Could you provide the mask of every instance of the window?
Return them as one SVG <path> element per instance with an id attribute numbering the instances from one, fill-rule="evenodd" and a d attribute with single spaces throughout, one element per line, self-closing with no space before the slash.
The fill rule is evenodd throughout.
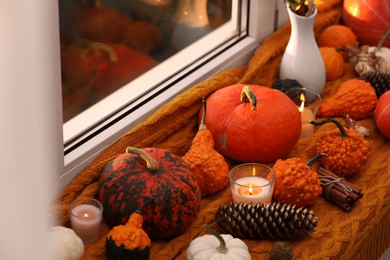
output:
<path id="1" fill-rule="evenodd" d="M 122 87 L 133 89 L 129 98 L 120 103 L 131 102 L 131 97 L 141 95 L 149 90 L 172 74 L 193 63 L 193 58 L 197 59 L 238 33 L 237 22 L 237 18 L 232 17 L 232 1 L 198 0 L 131 0 L 95 0 L 91 1 L 69 0 L 59 0 L 62 78 L 64 121 L 66 122 Z M 218 41 L 213 40 L 207 43 L 208 48 L 198 48 L 196 53 L 189 56 L 177 55 L 182 50 L 211 32 L 215 32 L 218 28 L 219 34 Z M 147 73 L 149 79 L 140 87 L 131 82 L 164 61 L 168 64 L 159 67 L 169 67 L 168 74 L 159 74 L 149 77 L 151 72 Z M 237 1 L 233 7 L 237 10 Z"/>
<path id="2" fill-rule="evenodd" d="M 261 41 L 273 31 L 275 27 L 284 22 L 278 14 L 278 7 L 283 6 L 283 1 L 258 0 L 254 1 L 244 0 L 219 1 L 215 0 L 182 0 L 176 1 L 175 10 L 187 7 L 183 4 L 203 2 L 207 6 L 209 21 L 214 20 L 214 25 L 210 26 L 206 34 L 200 34 L 193 40 L 182 36 L 176 38 L 174 51 L 170 48 L 169 54 L 160 54 L 155 56 L 158 63 L 146 69 L 127 83 L 120 84 L 111 91 L 105 93 L 104 98 L 99 98 L 81 112 L 69 116 L 64 124 L 64 136 L 65 170 L 61 179 L 60 188 L 62 188 L 100 152 L 107 146 L 127 131 L 138 124 L 162 105 L 180 93 L 197 83 L 229 67 L 242 65 L 247 62 Z M 143 6 L 142 11 L 144 16 L 150 16 L 150 12 L 162 9 L 167 10 L 164 14 L 173 17 L 179 13 L 164 6 L 158 6 L 157 2 L 163 5 L 174 1 L 161 1 L 145 0 L 133 1 L 126 0 L 122 1 L 111 1 L 127 5 L 121 8 L 117 6 L 118 10 L 128 10 L 135 7 L 131 5 L 135 3 Z M 77 1 L 78 5 L 82 2 L 89 4 L 96 4 L 96 1 Z M 182 34 L 186 34 L 188 30 L 182 30 Z M 70 0 L 62 0 L 69 4 Z M 181 20 L 177 16 L 175 21 Z M 180 39 L 182 44 L 177 44 Z M 172 29 L 171 38 L 174 33 Z M 63 105 L 67 105 L 65 100 Z"/>

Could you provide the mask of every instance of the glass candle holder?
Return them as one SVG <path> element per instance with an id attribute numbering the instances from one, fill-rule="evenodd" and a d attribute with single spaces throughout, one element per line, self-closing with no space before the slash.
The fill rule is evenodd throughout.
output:
<path id="1" fill-rule="evenodd" d="M 229 176 L 233 200 L 236 203 L 244 202 L 247 203 L 258 203 L 267 204 L 271 202 L 276 178 L 276 175 L 272 168 L 262 164 L 256 163 L 245 163 L 235 167 L 229 172 Z"/>
<path id="2" fill-rule="evenodd" d="M 74 201 L 70 204 L 70 214 L 71 226 L 74 231 L 83 241 L 87 243 L 96 241 L 99 236 L 100 226 L 102 219 L 103 206 L 100 202 L 92 198 L 81 198 Z"/>
<path id="3" fill-rule="evenodd" d="M 284 93 L 297 105 L 297 109 L 300 111 L 301 115 L 302 126 L 300 138 L 311 136 L 314 132 L 314 125 L 310 124 L 308 120 L 315 120 L 318 109 L 322 101 L 321 95 L 312 90 L 306 88 L 302 88 L 296 87 L 298 88 L 291 88 Z"/>

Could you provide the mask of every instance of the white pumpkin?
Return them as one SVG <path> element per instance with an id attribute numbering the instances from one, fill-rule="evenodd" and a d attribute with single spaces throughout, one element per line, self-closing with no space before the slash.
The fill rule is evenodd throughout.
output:
<path id="1" fill-rule="evenodd" d="M 62 226 L 53 226 L 48 233 L 48 239 L 49 247 L 52 253 L 53 259 L 60 260 L 79 260 L 83 258 L 84 252 L 84 244 L 80 237 L 78 237 L 76 233 L 71 228 L 67 228 Z"/>
<path id="2" fill-rule="evenodd" d="M 217 232 L 206 225 L 204 228 L 208 230 L 213 235 L 205 235 L 201 237 L 198 237 L 192 240 L 187 250 L 186 255 L 187 260 L 209 260 L 218 259 L 241 260 L 239 259 L 246 260 L 251 259 L 251 256 L 249 252 L 246 244 L 241 240 L 237 238 L 233 238 L 230 234 L 218 234 Z"/>

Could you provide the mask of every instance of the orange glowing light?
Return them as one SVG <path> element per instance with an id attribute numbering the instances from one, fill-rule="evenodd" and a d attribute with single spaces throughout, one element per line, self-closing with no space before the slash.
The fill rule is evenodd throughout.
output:
<path id="1" fill-rule="evenodd" d="M 327 0 L 314 0 L 314 4 L 317 6 L 319 6 L 326 3 L 326 1 L 329 1 Z"/>
<path id="2" fill-rule="evenodd" d="M 249 191 L 248 189 L 250 195 L 254 194 L 253 193 L 253 189 L 251 184 L 249 187 Z"/>
<path id="3" fill-rule="evenodd" d="M 358 4 L 352 4 L 347 8 L 347 12 L 353 16 L 355 17 L 359 16 L 360 12 L 360 8 L 359 8 Z"/>
<path id="4" fill-rule="evenodd" d="M 301 112 L 301 114 L 304 110 L 305 99 L 305 95 L 302 93 L 301 92 L 300 98 L 301 104 L 299 108 L 299 112 Z"/>
<path id="5" fill-rule="evenodd" d="M 240 194 L 243 195 L 247 195 L 251 196 L 260 194 L 262 192 L 262 188 L 258 187 L 256 187 L 256 184 L 253 184 L 250 183 L 243 185 L 243 187 L 240 187 L 237 189 Z"/>

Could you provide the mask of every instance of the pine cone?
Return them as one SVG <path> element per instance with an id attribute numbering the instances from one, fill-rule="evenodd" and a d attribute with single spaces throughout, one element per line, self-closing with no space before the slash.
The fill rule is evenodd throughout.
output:
<path id="1" fill-rule="evenodd" d="M 390 73 L 383 73 L 378 71 L 374 71 L 372 72 L 366 73 L 361 76 L 362 79 L 370 83 L 371 85 L 375 90 L 378 99 L 385 91 L 390 90 Z"/>
<path id="2" fill-rule="evenodd" d="M 220 207 L 217 211 L 215 217 L 217 224 L 226 232 L 236 237 L 243 238 L 254 239 L 287 240 L 300 238 L 310 233 L 314 232 L 317 225 L 317 218 L 312 211 L 302 208 L 296 208 L 295 206 L 278 202 L 265 205 L 259 204 L 235 203 L 231 202 Z"/>

